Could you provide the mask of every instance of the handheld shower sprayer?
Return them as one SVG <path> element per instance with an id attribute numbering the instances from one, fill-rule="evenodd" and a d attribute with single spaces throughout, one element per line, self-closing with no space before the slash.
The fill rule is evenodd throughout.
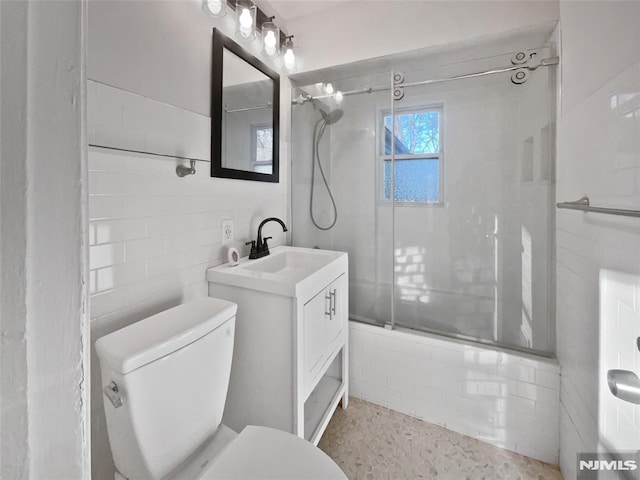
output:
<path id="1" fill-rule="evenodd" d="M 344 116 L 344 111 L 339 109 L 327 112 L 317 106 L 314 101 L 313 105 L 314 109 L 320 112 L 321 118 L 315 123 L 313 138 L 312 161 L 312 169 L 310 193 L 310 216 L 313 224 L 319 229 L 324 231 L 329 230 L 336 224 L 338 215 L 337 207 L 330 187 L 326 178 L 320 157 L 319 148 L 319 144 L 324 134 L 325 129 L 328 125 L 332 125 L 339 121 Z M 329 226 L 325 227 L 321 226 L 316 220 L 313 211 L 313 207 L 315 184 L 315 170 L 316 162 L 323 181 L 329 195 L 334 215 L 333 220 Z"/>

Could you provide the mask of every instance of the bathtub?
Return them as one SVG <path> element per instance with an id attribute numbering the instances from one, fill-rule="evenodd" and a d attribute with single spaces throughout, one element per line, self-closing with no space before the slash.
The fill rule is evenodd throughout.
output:
<path id="1" fill-rule="evenodd" d="M 556 360 L 405 329 L 391 330 L 351 320 L 349 324 L 350 344 L 350 392 L 353 396 L 438 425 L 512 451 L 552 464 L 558 465 L 559 435 L 559 404 L 560 368 Z"/>

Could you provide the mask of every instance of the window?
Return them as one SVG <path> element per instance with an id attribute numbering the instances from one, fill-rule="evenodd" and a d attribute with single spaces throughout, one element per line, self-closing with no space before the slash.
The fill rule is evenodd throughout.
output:
<path id="1" fill-rule="evenodd" d="M 395 152 L 395 201 L 406 203 L 442 203 L 443 186 L 442 145 L 442 107 L 431 107 L 399 111 L 395 112 L 395 127 L 389 111 L 383 113 L 381 122 L 379 136 L 384 143 L 381 147 L 382 180 L 381 191 L 384 201 L 391 201 L 392 179 L 391 153 L 393 140 Z"/>
<path id="2" fill-rule="evenodd" d="M 251 140 L 252 144 L 251 153 L 251 166 L 253 171 L 259 173 L 271 174 L 273 167 L 272 157 L 273 147 L 273 130 L 271 125 L 263 125 L 261 126 L 253 126 L 251 130 Z"/>

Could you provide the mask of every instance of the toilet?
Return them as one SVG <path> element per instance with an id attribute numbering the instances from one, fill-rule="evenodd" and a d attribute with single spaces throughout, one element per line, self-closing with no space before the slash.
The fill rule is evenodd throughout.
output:
<path id="1" fill-rule="evenodd" d="M 96 341 L 96 350 L 100 361 L 108 435 L 116 470 L 115 480 L 204 479 L 250 480 L 255 479 L 335 480 L 347 478 L 341 470 L 325 453 L 305 440 L 286 432 L 259 426 L 248 426 L 237 434 L 221 423 L 232 365 L 236 304 L 216 298 L 200 298 L 152 316 L 103 337 Z"/>

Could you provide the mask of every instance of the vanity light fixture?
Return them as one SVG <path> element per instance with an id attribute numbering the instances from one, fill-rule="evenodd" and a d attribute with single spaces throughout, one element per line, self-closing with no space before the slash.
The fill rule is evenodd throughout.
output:
<path id="1" fill-rule="evenodd" d="M 256 26 L 257 8 L 252 2 L 247 1 L 240 2 L 239 0 L 236 5 L 236 11 L 238 15 L 237 22 L 236 34 L 244 40 L 253 40 L 256 36 Z"/>
<path id="2" fill-rule="evenodd" d="M 285 68 L 290 72 L 295 72 L 296 68 L 296 60 L 295 55 L 293 51 L 293 40 L 292 42 L 293 35 L 289 35 L 291 36 L 286 36 L 283 45 L 283 49 L 284 53 L 283 58 Z"/>
<path id="3" fill-rule="evenodd" d="M 324 86 L 324 90 L 327 95 L 332 95 L 334 92 L 334 88 L 332 84 L 330 83 L 326 83 Z"/>
<path id="4" fill-rule="evenodd" d="M 344 97 L 342 92 L 338 90 L 335 95 L 335 100 L 338 105 L 340 105 L 342 102 Z"/>
<path id="5" fill-rule="evenodd" d="M 210 15 L 216 17 L 223 17 L 226 13 L 226 0 L 202 0 L 202 6 L 203 10 Z"/>
<path id="6" fill-rule="evenodd" d="M 254 40 L 259 32 L 262 36 L 262 52 L 266 57 L 275 58 L 282 54 L 284 66 L 289 73 L 296 72 L 296 59 L 293 47 L 293 35 L 289 36 L 273 21 L 275 17 L 267 15 L 250 0 L 202 0 L 202 8 L 205 13 L 214 17 L 221 17 L 227 14 L 227 10 L 235 11 L 236 17 L 236 35 L 243 40 L 250 41 Z"/>
<path id="7" fill-rule="evenodd" d="M 280 29 L 273 21 L 274 17 L 268 17 L 266 21 L 262 25 L 263 50 L 266 55 L 270 57 L 276 57 L 279 55 L 280 47 Z"/>

